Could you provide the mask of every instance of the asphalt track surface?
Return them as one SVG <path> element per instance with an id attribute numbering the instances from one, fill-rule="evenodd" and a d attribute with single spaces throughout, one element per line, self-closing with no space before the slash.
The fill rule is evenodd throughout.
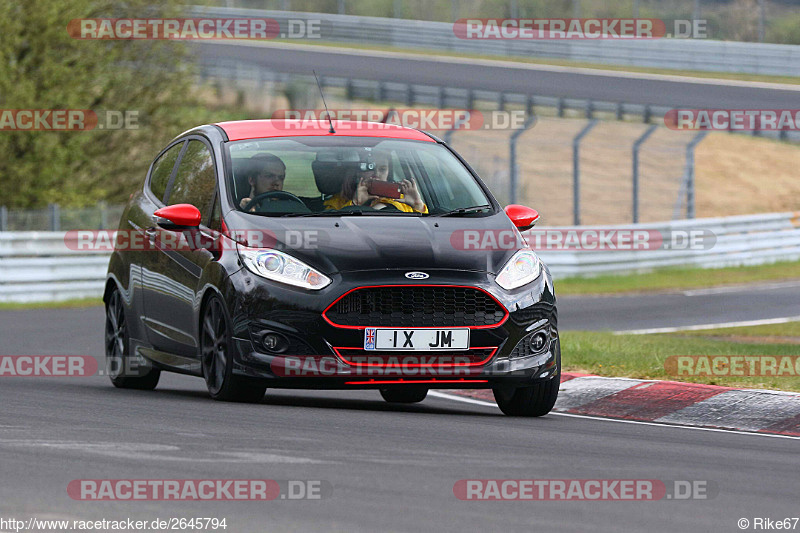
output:
<path id="1" fill-rule="evenodd" d="M 727 81 L 546 66 L 506 61 L 490 61 L 440 56 L 431 56 L 301 45 L 269 44 L 262 46 L 248 46 L 236 43 L 198 42 L 196 51 L 203 62 L 218 65 L 233 61 L 253 63 L 275 72 L 311 75 L 313 69 L 318 75 L 436 86 L 444 84 L 451 87 L 614 102 L 690 108 L 757 109 L 794 109 L 800 96 L 800 86 Z"/>
<path id="2" fill-rule="evenodd" d="M 737 520 L 758 517 L 781 518 L 798 516 L 798 439 L 638 424 L 554 414 L 540 419 L 513 419 L 502 415 L 496 407 L 433 396 L 416 406 L 389 406 L 374 391 L 269 391 L 260 405 L 229 404 L 210 401 L 201 379 L 165 373 L 156 392 L 115 390 L 103 375 L 83 378 L 0 378 L 0 518 L 141 519 L 200 516 L 226 518 L 229 532 L 290 531 L 738 531 Z M 252 502 L 84 502 L 71 500 L 66 491 L 69 482 L 78 479 L 240 479 L 319 480 L 329 483 L 333 491 L 323 500 Z M 460 479 L 643 479 L 708 481 L 715 496 L 706 500 L 638 502 L 602 501 L 520 502 L 460 501 L 453 495 L 453 485 Z M 101 308 L 0 311 L 0 345 L 4 354 L 99 354 L 102 349 L 102 312 Z M 600 299 L 562 299 L 562 325 L 575 327 L 582 305 L 592 305 Z M 723 300 L 737 302 L 740 293 L 720 293 Z M 619 308 L 629 297 L 610 299 Z"/>

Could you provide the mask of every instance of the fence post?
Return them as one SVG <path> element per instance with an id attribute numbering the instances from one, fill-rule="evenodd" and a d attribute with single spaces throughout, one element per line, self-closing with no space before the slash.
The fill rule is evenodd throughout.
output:
<path id="1" fill-rule="evenodd" d="M 686 183 L 687 217 L 689 219 L 695 218 L 695 149 L 699 143 L 703 140 L 709 131 L 700 131 L 687 146 L 686 151 L 686 169 L 685 167 Z"/>
<path id="2" fill-rule="evenodd" d="M 597 119 L 593 119 L 573 138 L 573 225 L 580 225 L 580 168 L 579 163 L 580 155 L 579 150 L 581 141 L 598 123 Z"/>
<path id="3" fill-rule="evenodd" d="M 50 231 L 60 231 L 60 208 L 58 204 L 49 204 L 50 224 Z"/>
<path id="4" fill-rule="evenodd" d="M 103 230 L 108 228 L 108 207 L 106 201 L 101 201 L 99 204 L 101 218 L 100 223 L 101 225 L 99 229 Z"/>
<path id="5" fill-rule="evenodd" d="M 4 205 L 0 207 L 0 231 L 7 231 L 8 225 L 8 208 Z"/>
<path id="6" fill-rule="evenodd" d="M 641 146 L 658 127 L 656 124 L 653 124 L 634 142 L 632 152 L 632 191 L 632 201 L 633 223 L 635 224 L 639 222 L 639 151 Z"/>
<path id="7" fill-rule="evenodd" d="M 509 174 L 510 178 L 510 203 L 515 204 L 518 200 L 518 193 L 519 173 L 516 155 L 516 149 L 517 141 L 520 135 L 535 125 L 537 118 L 535 115 L 529 115 L 522 127 L 514 132 L 511 136 L 509 144 L 510 162 Z"/>

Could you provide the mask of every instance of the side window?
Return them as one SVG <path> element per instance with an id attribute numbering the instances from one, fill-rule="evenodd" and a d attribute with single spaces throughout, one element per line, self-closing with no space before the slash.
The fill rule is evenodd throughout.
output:
<path id="1" fill-rule="evenodd" d="M 221 214 L 221 206 L 220 201 L 218 195 L 215 200 L 210 220 L 208 223 L 208 227 L 213 230 L 218 231 L 222 231 Z"/>
<path id="2" fill-rule="evenodd" d="M 205 144 L 197 140 L 190 140 L 186 150 L 178 165 L 175 177 L 168 193 L 168 201 L 170 205 L 185 203 L 191 204 L 198 208 L 203 216 L 203 220 L 207 220 L 216 188 L 216 179 L 212 154 Z"/>
<path id="3" fill-rule="evenodd" d="M 150 179 L 150 190 L 159 200 L 163 201 L 168 183 L 170 177 L 176 161 L 184 144 L 185 143 L 181 142 L 172 147 L 160 157 L 154 164 Z"/>

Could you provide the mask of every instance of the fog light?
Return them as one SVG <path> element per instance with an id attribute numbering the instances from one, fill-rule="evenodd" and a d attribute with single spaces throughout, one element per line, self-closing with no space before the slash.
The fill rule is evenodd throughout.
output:
<path id="1" fill-rule="evenodd" d="M 546 345 L 547 341 L 547 336 L 545 332 L 537 332 L 531 339 L 531 347 L 533 352 L 537 353 L 543 349 Z"/>
<path id="2" fill-rule="evenodd" d="M 272 332 L 266 332 L 261 338 L 261 344 L 266 351 L 273 353 L 283 353 L 289 348 L 289 342 L 283 335 Z"/>

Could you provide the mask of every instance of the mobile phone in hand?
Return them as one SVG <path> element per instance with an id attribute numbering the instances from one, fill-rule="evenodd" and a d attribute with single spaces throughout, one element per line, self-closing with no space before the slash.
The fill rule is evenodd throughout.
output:
<path id="1" fill-rule="evenodd" d="M 395 199 L 399 199 L 403 198 L 403 194 L 401 192 L 399 184 L 395 182 L 389 182 L 378 180 L 371 180 L 368 185 L 368 191 L 370 195 Z"/>

